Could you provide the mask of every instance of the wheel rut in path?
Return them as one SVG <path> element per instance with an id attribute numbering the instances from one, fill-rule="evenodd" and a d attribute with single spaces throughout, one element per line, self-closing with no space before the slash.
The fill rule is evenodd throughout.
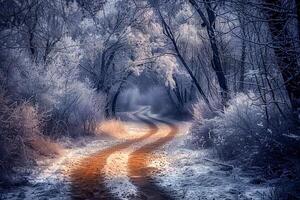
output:
<path id="1" fill-rule="evenodd" d="M 83 160 L 71 173 L 71 190 L 72 194 L 71 198 L 74 200 L 99 200 L 97 199 L 106 200 L 111 200 L 116 199 L 105 186 L 104 179 L 103 169 L 106 164 L 108 157 L 112 154 L 118 151 L 122 151 L 122 150 L 127 148 L 131 145 L 146 139 L 158 131 L 158 127 L 152 122 L 141 117 L 137 116 L 140 120 L 149 125 L 150 131 L 143 136 L 139 138 L 123 142 L 114 146 L 108 148 L 100 151 L 89 157 Z"/>
<path id="2" fill-rule="evenodd" d="M 172 199 L 167 192 L 163 190 L 155 184 L 155 180 L 152 178 L 154 173 L 152 169 L 148 167 L 148 163 L 152 156 L 153 151 L 157 150 L 157 149 L 173 139 L 178 131 L 178 128 L 173 124 L 166 122 L 162 120 L 155 119 L 153 120 L 159 121 L 165 124 L 167 124 L 170 130 L 166 136 L 159 139 L 152 143 L 147 144 L 134 152 L 130 155 L 128 163 L 130 181 L 138 188 L 138 196 L 134 199 L 157 200 L 167 200 Z"/>

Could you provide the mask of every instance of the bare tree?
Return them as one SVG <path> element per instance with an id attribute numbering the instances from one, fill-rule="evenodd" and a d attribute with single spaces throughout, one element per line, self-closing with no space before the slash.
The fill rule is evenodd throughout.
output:
<path id="1" fill-rule="evenodd" d="M 300 72 L 298 63 L 297 59 L 297 55 L 292 38 L 288 35 L 287 24 L 289 19 L 288 12 L 285 8 L 281 0 L 264 0 L 264 11 L 273 41 L 273 49 L 277 59 L 277 63 L 283 79 L 285 87 L 287 91 L 293 110 L 299 120 L 300 100 L 300 86 L 299 88 L 300 80 Z"/>
<path id="2" fill-rule="evenodd" d="M 221 94 L 223 105 L 227 105 L 226 104 L 229 98 L 229 90 L 227 84 L 220 57 L 220 54 L 218 49 L 216 36 L 215 31 L 215 24 L 216 18 L 215 11 L 216 5 L 212 6 L 212 1 L 208 0 L 204 0 L 204 5 L 206 10 L 207 16 L 207 18 L 201 8 L 195 0 L 189 0 L 190 3 L 195 9 L 201 18 L 203 23 L 201 24 L 206 27 L 207 32 L 210 42 L 211 48 L 213 53 L 212 66 L 216 74 L 219 85 L 221 90 Z"/>
<path id="3" fill-rule="evenodd" d="M 210 104 L 209 100 L 205 94 L 197 79 L 194 75 L 191 69 L 181 53 L 178 46 L 176 36 L 175 38 L 174 34 L 162 15 L 159 9 L 157 9 L 157 11 L 160 17 L 162 24 L 163 28 L 163 32 L 166 37 L 170 40 L 174 48 L 175 53 L 178 58 L 184 67 L 187 71 L 194 83 L 198 91 L 210 109 L 212 110 L 211 104 Z"/>
<path id="4" fill-rule="evenodd" d="M 242 3 L 241 13 L 238 14 L 240 26 L 242 39 L 241 57 L 240 62 L 240 72 L 239 85 L 239 89 L 238 87 L 239 92 L 243 92 L 244 90 L 245 68 L 246 52 L 246 43 L 245 22 L 245 17 L 243 16 L 243 12 L 245 8 L 243 4 Z"/>

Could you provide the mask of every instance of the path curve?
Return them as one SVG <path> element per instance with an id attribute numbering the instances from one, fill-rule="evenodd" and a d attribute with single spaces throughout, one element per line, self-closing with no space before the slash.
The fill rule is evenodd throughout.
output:
<path id="1" fill-rule="evenodd" d="M 168 200 L 172 199 L 167 192 L 163 190 L 155 184 L 155 180 L 152 178 L 154 173 L 153 169 L 148 167 L 148 163 L 151 157 L 153 152 L 165 144 L 173 139 L 178 131 L 178 127 L 171 123 L 151 117 L 151 118 L 162 123 L 167 124 L 170 130 L 167 136 L 161 138 L 152 143 L 145 145 L 131 154 L 129 158 L 128 164 L 129 172 L 129 177 L 131 181 L 138 189 L 138 195 L 135 199 L 156 200 Z"/>
<path id="2" fill-rule="evenodd" d="M 104 179 L 103 169 L 109 156 L 116 152 L 124 149 L 135 143 L 139 142 L 148 138 L 154 134 L 158 131 L 158 127 L 153 123 L 139 116 L 136 116 L 142 121 L 147 123 L 150 129 L 145 135 L 139 138 L 126 141 L 116 145 L 100 151 L 82 161 L 79 166 L 74 169 L 71 173 L 71 180 L 72 186 L 71 184 L 72 198 L 74 200 L 98 200 L 96 199 L 111 200 L 116 199 L 109 191 L 105 186 Z"/>

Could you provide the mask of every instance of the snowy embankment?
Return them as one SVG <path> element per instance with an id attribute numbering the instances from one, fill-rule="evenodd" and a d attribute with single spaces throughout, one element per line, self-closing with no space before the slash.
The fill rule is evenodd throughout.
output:
<path id="1" fill-rule="evenodd" d="M 193 150 L 186 147 L 186 141 L 189 137 L 188 130 L 190 123 L 182 123 L 179 133 L 175 139 L 158 151 L 156 151 L 157 158 L 151 162 L 150 166 L 159 168 L 158 173 L 154 176 L 157 182 L 164 190 L 169 192 L 176 199 L 184 199 L 188 200 L 193 199 L 209 200 L 218 199 L 260 200 L 269 192 L 269 188 L 267 184 L 256 185 L 251 183 L 253 176 L 242 172 L 240 169 L 236 168 L 231 169 L 214 162 L 209 161 L 212 154 L 209 150 Z"/>

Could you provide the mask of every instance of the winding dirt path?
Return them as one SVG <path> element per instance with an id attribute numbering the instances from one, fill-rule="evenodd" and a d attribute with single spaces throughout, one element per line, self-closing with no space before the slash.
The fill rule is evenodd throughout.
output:
<path id="1" fill-rule="evenodd" d="M 72 199 L 77 200 L 86 200 L 90 199 L 97 200 L 95 199 L 111 200 L 116 199 L 108 190 L 105 186 L 104 179 L 103 169 L 109 156 L 116 152 L 124 149 L 135 143 L 139 142 L 149 137 L 154 134 L 158 131 L 158 127 L 153 123 L 148 120 L 140 119 L 145 122 L 149 125 L 150 131 L 143 136 L 139 138 L 127 141 L 114 146 L 110 147 L 95 154 L 82 161 L 78 167 L 72 171 L 71 178 L 72 184 L 71 188 L 72 192 Z"/>
<path id="2" fill-rule="evenodd" d="M 178 130 L 176 126 L 170 123 L 160 120 L 149 117 L 145 117 L 135 116 L 138 118 L 149 126 L 149 131 L 145 134 L 142 137 L 126 141 L 98 152 L 83 160 L 76 168 L 71 171 L 71 185 L 72 199 L 75 200 L 95 200 L 99 199 L 108 200 L 112 200 L 117 199 L 105 185 L 105 176 L 104 169 L 110 156 L 117 152 L 123 151 L 127 148 L 136 143 L 138 143 L 162 131 L 153 121 L 159 121 L 162 123 L 167 125 L 167 132 L 165 132 L 154 141 L 143 146 L 129 155 L 127 166 L 128 168 L 128 176 L 131 183 L 137 187 L 138 193 L 134 199 L 157 200 L 167 200 L 171 199 L 168 195 L 157 186 L 152 178 L 154 172 L 148 166 L 149 162 L 153 156 L 153 152 L 171 140 L 176 134 Z"/>
<path id="3" fill-rule="evenodd" d="M 156 185 L 152 177 L 155 172 L 153 169 L 148 167 L 148 163 L 153 155 L 151 154 L 157 149 L 173 139 L 179 129 L 174 125 L 170 123 L 166 122 L 162 120 L 154 119 L 155 120 L 168 125 L 170 130 L 166 136 L 159 139 L 152 143 L 146 145 L 137 150 L 131 154 L 128 162 L 129 172 L 129 176 L 131 181 L 138 189 L 138 195 L 136 199 L 155 200 L 167 200 L 172 199 L 168 194 L 168 193 L 164 191 Z"/>

